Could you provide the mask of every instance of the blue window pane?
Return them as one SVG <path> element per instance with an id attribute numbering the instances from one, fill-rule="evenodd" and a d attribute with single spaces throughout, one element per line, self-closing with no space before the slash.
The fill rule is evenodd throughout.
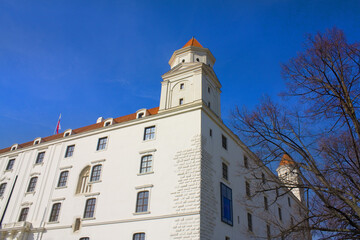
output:
<path id="1" fill-rule="evenodd" d="M 228 187 L 222 183 L 221 184 L 221 215 L 222 221 L 230 225 L 233 225 L 232 203 L 232 190 Z"/>

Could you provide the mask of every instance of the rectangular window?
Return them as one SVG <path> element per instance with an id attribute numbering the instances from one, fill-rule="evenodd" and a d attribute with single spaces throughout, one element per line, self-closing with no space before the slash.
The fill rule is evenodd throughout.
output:
<path id="1" fill-rule="evenodd" d="M 232 202 L 232 189 L 226 186 L 225 184 L 221 183 L 220 182 L 221 192 L 221 220 L 225 223 L 226 223 L 232 226 L 233 225 L 233 221 Z"/>
<path id="2" fill-rule="evenodd" d="M 147 191 L 141 191 L 143 192 L 139 192 L 137 195 L 136 212 L 147 212 L 148 210 L 148 204 L 149 192 Z"/>
<path id="3" fill-rule="evenodd" d="M 107 141 L 107 137 L 102 137 L 104 138 L 99 138 L 97 146 L 97 151 L 102 150 L 106 148 Z"/>
<path id="4" fill-rule="evenodd" d="M 266 225 L 267 229 L 266 228 L 267 232 L 267 240 L 271 240 L 271 232 L 270 225 Z"/>
<path id="5" fill-rule="evenodd" d="M 75 145 L 69 145 L 71 146 L 67 146 L 66 153 L 65 154 L 65 158 L 67 158 L 73 156 L 73 152 L 74 152 Z"/>
<path id="6" fill-rule="evenodd" d="M 18 221 L 19 222 L 26 221 L 29 210 L 29 208 L 25 207 L 27 208 L 23 208 L 20 213 L 20 215 Z"/>
<path id="7" fill-rule="evenodd" d="M 183 98 L 179 99 L 179 105 L 182 105 L 183 103 Z"/>
<path id="8" fill-rule="evenodd" d="M 279 188 L 277 186 L 275 189 L 276 193 L 276 197 L 279 197 Z"/>
<path id="9" fill-rule="evenodd" d="M 42 152 L 38 153 L 36 160 L 36 162 L 34 163 L 38 164 L 42 163 L 44 159 L 45 153 L 46 152 Z"/>
<path id="10" fill-rule="evenodd" d="M 268 199 L 265 195 L 264 197 L 264 209 L 267 210 L 268 210 Z"/>
<path id="11" fill-rule="evenodd" d="M 61 203 L 56 203 L 54 204 L 53 204 L 49 220 L 49 222 L 54 222 L 58 221 L 59 214 L 61 206 Z"/>
<path id="12" fill-rule="evenodd" d="M 6 165 L 6 170 L 12 170 L 15 162 L 15 159 L 10 159 L 8 162 L 7 167 Z"/>
<path id="13" fill-rule="evenodd" d="M 63 171 L 62 173 L 61 171 L 58 182 L 57 187 L 62 187 L 66 186 L 68 175 L 69 171 Z"/>
<path id="14" fill-rule="evenodd" d="M 230 237 L 227 237 L 226 235 L 225 240 L 230 240 Z"/>
<path id="15" fill-rule="evenodd" d="M 100 180 L 102 165 L 97 165 L 93 166 L 91 175 L 90 182 L 100 181 L 98 180 Z"/>
<path id="16" fill-rule="evenodd" d="M 263 172 L 261 176 L 262 178 L 262 184 L 265 184 L 266 182 L 265 174 Z"/>
<path id="17" fill-rule="evenodd" d="M 146 127 L 144 131 L 144 136 L 143 140 L 147 140 L 154 139 L 155 137 L 155 126 L 150 126 L 152 127 Z"/>
<path id="18" fill-rule="evenodd" d="M 152 168 L 152 155 L 145 155 L 147 156 L 143 156 L 141 159 L 140 173 L 146 173 L 151 172 Z"/>
<path id="19" fill-rule="evenodd" d="M 222 137 L 222 147 L 227 150 L 227 139 L 223 134 Z"/>
<path id="20" fill-rule="evenodd" d="M 244 156 L 244 167 L 248 169 L 249 167 L 248 160 L 247 156 Z"/>
<path id="21" fill-rule="evenodd" d="M 91 198 L 86 201 L 86 207 L 85 205 L 84 216 L 82 217 L 87 218 L 92 218 L 94 216 L 94 212 L 95 208 L 96 200 L 95 198 Z"/>
<path id="22" fill-rule="evenodd" d="M 246 191 L 246 196 L 250 198 L 251 197 L 250 184 L 247 180 L 245 183 Z"/>
<path id="23" fill-rule="evenodd" d="M 133 240 L 145 240 L 145 233 L 135 233 L 133 236 Z"/>
<path id="24" fill-rule="evenodd" d="M 209 132 L 210 137 L 212 137 L 212 129 L 210 129 Z"/>
<path id="25" fill-rule="evenodd" d="M 184 89 L 184 83 L 181 83 L 180 85 L 180 89 Z"/>
<path id="26" fill-rule="evenodd" d="M 8 183 L 2 183 L 0 186 L 0 196 L 1 198 L 4 194 L 7 184 Z"/>
<path id="27" fill-rule="evenodd" d="M 289 196 L 288 199 L 288 206 L 291 207 L 291 200 Z"/>
<path id="28" fill-rule="evenodd" d="M 248 226 L 248 231 L 252 232 L 253 231 L 252 218 L 252 214 L 248 213 L 247 212 Z"/>
<path id="29" fill-rule="evenodd" d="M 222 164 L 222 177 L 226 180 L 228 180 L 228 168 L 227 164 L 223 163 Z"/>
<path id="30" fill-rule="evenodd" d="M 282 221 L 282 211 L 280 207 L 278 209 L 279 220 Z"/>
<path id="31" fill-rule="evenodd" d="M 32 177 L 29 182 L 28 189 L 27 187 L 27 192 L 34 192 L 35 190 L 38 178 L 39 177 Z"/>

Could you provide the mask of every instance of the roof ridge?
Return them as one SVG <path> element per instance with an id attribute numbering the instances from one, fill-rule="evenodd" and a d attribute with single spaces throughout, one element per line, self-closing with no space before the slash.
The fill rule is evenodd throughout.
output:
<path id="1" fill-rule="evenodd" d="M 73 134 L 77 134 L 85 132 L 103 127 L 104 122 L 100 122 L 73 129 L 72 130 Z M 132 113 L 130 114 L 118 117 L 114 119 L 114 123 L 120 123 L 136 119 L 136 113 Z M 63 137 L 64 133 L 65 132 L 62 132 L 57 134 L 44 137 L 41 139 L 45 142 L 47 142 L 58 139 Z M 153 107 L 155 108 L 147 109 L 147 112 L 151 115 L 155 115 L 158 113 L 159 107 Z M 21 148 L 23 148 L 28 147 L 33 145 L 33 141 L 22 143 L 17 145 Z M 6 148 L 0 149 L 0 154 L 11 151 L 11 146 Z"/>

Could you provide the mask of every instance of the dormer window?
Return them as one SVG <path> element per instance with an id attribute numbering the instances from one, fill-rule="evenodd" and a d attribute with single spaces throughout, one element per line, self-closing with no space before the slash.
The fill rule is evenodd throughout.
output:
<path id="1" fill-rule="evenodd" d="M 72 129 L 69 129 L 65 131 L 63 137 L 67 137 L 71 135 L 72 135 Z"/>
<path id="2" fill-rule="evenodd" d="M 11 148 L 11 151 L 13 151 L 17 150 L 18 146 L 18 144 L 14 144 Z"/>
<path id="3" fill-rule="evenodd" d="M 137 111 L 136 114 L 136 118 L 142 118 L 146 116 L 147 110 L 145 109 L 141 109 Z"/>
<path id="4" fill-rule="evenodd" d="M 179 105 L 182 105 L 183 103 L 183 98 L 179 99 Z"/>
<path id="5" fill-rule="evenodd" d="M 113 118 L 110 118 L 104 121 L 104 126 L 103 124 L 104 127 L 109 126 L 113 124 Z"/>
<path id="6" fill-rule="evenodd" d="M 181 83 L 180 86 L 180 90 L 184 89 L 184 83 Z"/>
<path id="7" fill-rule="evenodd" d="M 36 138 L 33 143 L 33 145 L 37 145 L 37 144 L 41 143 L 41 138 Z"/>

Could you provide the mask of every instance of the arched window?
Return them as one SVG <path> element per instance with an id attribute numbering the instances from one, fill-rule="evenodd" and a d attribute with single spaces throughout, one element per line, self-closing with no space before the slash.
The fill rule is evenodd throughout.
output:
<path id="1" fill-rule="evenodd" d="M 147 212 L 148 210 L 148 205 L 149 191 L 142 191 L 138 193 L 137 198 L 136 208 L 136 212 Z"/>
<path id="2" fill-rule="evenodd" d="M 78 240 L 90 240 L 90 238 L 88 237 L 83 237 Z"/>
<path id="3" fill-rule="evenodd" d="M 4 194 L 6 187 L 7 183 L 2 183 L 0 186 L 0 196 L 1 198 Z"/>
<path id="4" fill-rule="evenodd" d="M 90 182 L 92 182 L 100 180 L 101 171 L 102 165 L 101 164 L 93 166 L 91 175 Z"/>
<path id="5" fill-rule="evenodd" d="M 81 172 L 79 176 L 76 192 L 76 194 L 83 193 L 87 193 L 91 191 L 91 185 L 87 184 L 89 183 L 90 167 L 91 166 L 86 166 Z"/>
<path id="6" fill-rule="evenodd" d="M 145 233 L 135 233 L 133 236 L 133 240 L 145 240 Z"/>
<path id="7" fill-rule="evenodd" d="M 61 206 L 61 203 L 57 203 L 53 204 L 49 220 L 49 222 L 56 222 L 58 219 Z"/>
<path id="8" fill-rule="evenodd" d="M 140 173 L 147 173 L 151 171 L 152 169 L 152 155 L 145 155 L 147 156 L 143 156 L 141 159 Z"/>
<path id="9" fill-rule="evenodd" d="M 66 186 L 68 175 L 69 171 L 62 171 L 60 174 L 57 187 L 62 187 Z"/>
<path id="10" fill-rule="evenodd" d="M 29 182 L 28 189 L 27 187 L 27 192 L 34 192 L 35 190 L 36 185 L 38 178 L 39 177 L 32 177 Z"/>
<path id="11" fill-rule="evenodd" d="M 20 213 L 18 221 L 20 222 L 22 221 L 26 221 L 29 210 L 29 208 L 27 207 L 25 208 L 23 208 Z"/>
<path id="12" fill-rule="evenodd" d="M 87 218 L 93 218 L 95 209 L 96 199 L 97 198 L 91 198 L 86 201 L 86 207 L 85 205 L 84 216 L 82 217 Z"/>

